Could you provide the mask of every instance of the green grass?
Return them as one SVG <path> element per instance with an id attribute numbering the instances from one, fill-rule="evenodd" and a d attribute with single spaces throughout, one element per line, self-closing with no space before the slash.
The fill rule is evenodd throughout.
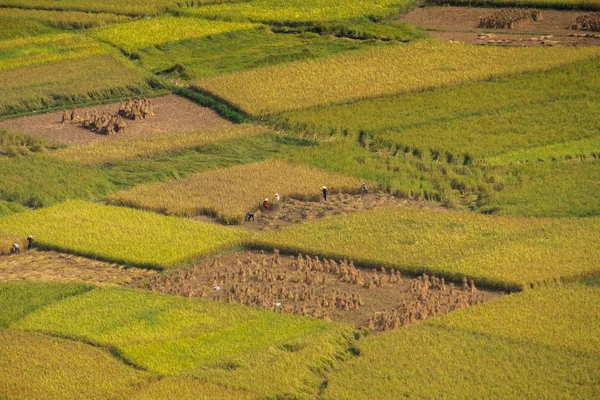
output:
<path id="1" fill-rule="evenodd" d="M 411 4 L 411 0 L 354 0 L 350 2 L 342 0 L 290 0 L 283 3 L 276 0 L 253 0 L 246 2 L 237 2 L 229 4 L 218 4 L 199 7 L 185 8 L 178 10 L 178 13 L 212 19 L 235 20 L 245 20 L 283 24 L 293 24 L 316 21 L 327 21 L 361 17 L 369 17 L 375 19 L 380 19 L 392 17 L 398 14 Z"/>
<path id="2" fill-rule="evenodd" d="M 30 212 L 11 215 L 0 219 L 0 232 L 13 235 L 34 235 L 38 248 L 59 250 L 93 258 L 131 265 L 156 268 L 166 268 L 173 267 L 207 254 L 240 244 L 244 236 L 243 232 L 211 224 L 203 224 L 178 218 L 162 216 L 149 212 L 77 201 L 69 201 L 48 208 Z"/>
<path id="3" fill-rule="evenodd" d="M 200 299 L 191 299 L 128 289 L 99 289 L 85 295 L 62 302 L 35 314 L 14 326 L 18 329 L 32 330 L 85 340 L 105 346 L 116 348 L 125 359 L 163 376 L 195 377 L 207 382 L 245 390 L 273 398 L 313 398 L 314 391 L 321 381 L 323 373 L 345 356 L 345 351 L 353 339 L 352 328 L 319 320 L 276 313 Z"/>
<path id="4" fill-rule="evenodd" d="M 511 153 L 507 153 L 496 157 L 487 158 L 485 163 L 508 163 L 538 161 L 553 160 L 551 161 L 562 160 L 569 160 L 575 158 L 579 159 L 600 158 L 600 136 L 592 138 L 568 141 L 559 143 L 519 150 Z"/>
<path id="5" fill-rule="evenodd" d="M 338 39 L 328 35 L 321 36 L 313 33 L 287 34 L 275 34 L 266 28 L 234 32 L 202 38 L 186 40 L 149 48 L 139 52 L 141 65 L 155 73 L 174 79 L 193 80 L 245 70 L 295 61 L 325 57 L 347 51 L 385 45 L 376 41 L 359 41 L 342 38 Z"/>
<path id="6" fill-rule="evenodd" d="M 577 160 L 550 162 L 535 162 L 522 165 L 517 165 L 512 168 L 516 184 L 505 186 L 502 191 L 494 192 L 484 209 L 492 210 L 502 215 L 521 215 L 537 217 L 584 217 L 600 215 L 600 164 L 600 160 L 595 159 L 588 161 Z"/>
<path id="7" fill-rule="evenodd" d="M 23 318 L 30 313 L 34 311 L 71 296 L 82 294 L 92 289 L 91 286 L 80 284 L 35 283 L 29 282 L 16 282 L 8 283 L 4 282 L 0 284 L 0 328 L 6 328 L 13 323 Z"/>
<path id="8" fill-rule="evenodd" d="M 0 13 L 0 26 L 2 26 L 2 30 L 0 32 L 0 40 L 6 40 L 15 39 L 23 37 L 29 37 L 48 34 L 57 32 L 57 29 L 51 27 L 40 21 L 21 18 L 14 18 Z"/>
<path id="9" fill-rule="evenodd" d="M 114 25 L 94 30 L 90 32 L 92 36 L 102 41 L 110 43 L 130 54 L 142 49 L 167 43 L 196 38 L 208 37 L 234 31 L 256 29 L 258 25 L 250 23 L 242 23 L 200 20 L 193 18 L 176 18 L 172 16 L 160 17 L 161 18 L 139 20 L 124 24 Z"/>
<path id="10" fill-rule="evenodd" d="M 406 208 L 391 208 L 361 212 L 344 216 L 326 218 L 313 223 L 307 223 L 253 237 L 252 247 L 271 249 L 276 248 L 286 252 L 318 255 L 326 257 L 347 258 L 364 265 L 385 265 L 414 274 L 425 273 L 439 275 L 458 281 L 465 275 L 481 285 L 508 290 L 519 290 L 534 286 L 594 277 L 600 274 L 600 261 L 597 239 L 600 234 L 600 218 L 574 219 L 541 219 L 487 216 L 464 212 Z"/>
<path id="11" fill-rule="evenodd" d="M 527 73 L 512 77 L 497 78 L 490 81 L 467 84 L 458 87 L 363 101 L 347 104 L 285 113 L 280 118 L 280 125 L 301 132 L 307 132 L 325 137 L 335 134 L 357 135 L 364 131 L 363 141 L 376 149 L 385 148 L 399 156 L 409 153 L 426 153 L 442 161 L 465 162 L 474 158 L 510 153 L 508 157 L 496 156 L 493 160 L 508 161 L 548 158 L 553 151 L 544 146 L 598 136 L 596 110 L 600 105 L 595 95 L 600 89 L 600 83 L 595 78 L 600 72 L 600 59 L 596 58 L 541 72 Z M 577 148 L 564 145 L 560 151 L 562 156 L 571 151 L 573 157 L 581 151 Z"/>
<path id="12" fill-rule="evenodd" d="M 48 143 L 44 138 L 33 135 L 25 135 L 18 133 L 16 133 L 6 130 L 0 128 L 0 159 L 3 157 L 12 157 L 29 155 L 33 153 L 42 152 L 51 149 L 59 148 L 61 146 Z"/>
<path id="13" fill-rule="evenodd" d="M 594 398 L 600 383 L 600 340 L 596 333 L 600 327 L 597 305 L 600 300 L 600 292 L 597 288 L 575 287 L 551 288 L 510 295 L 490 303 L 473 307 L 388 333 L 367 338 L 359 342 L 359 356 L 331 374 L 323 398 L 328 399 L 394 399 L 407 397 L 414 398 L 563 398 L 567 399 Z"/>
<path id="14" fill-rule="evenodd" d="M 8 331 L 0 331 L 0 373 L 2 377 L 0 384 L 0 398 L 15 398 L 48 400 L 52 399 L 63 400 L 129 398 L 141 388 L 154 379 L 151 375 L 128 366 L 101 349 L 85 344 L 35 333 Z"/>
<path id="15" fill-rule="evenodd" d="M 600 3 L 596 0 L 429 0 L 427 1 L 434 4 L 449 5 L 466 5 L 476 7 L 476 6 L 495 7 L 525 7 L 530 8 L 534 7 L 541 8 L 568 9 L 600 10 Z"/>

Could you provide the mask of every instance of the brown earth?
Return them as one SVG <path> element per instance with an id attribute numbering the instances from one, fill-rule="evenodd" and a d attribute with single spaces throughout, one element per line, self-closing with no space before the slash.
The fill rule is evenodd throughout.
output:
<path id="1" fill-rule="evenodd" d="M 387 207 L 403 207 L 430 208 L 439 206 L 429 203 L 404 199 L 382 192 L 376 192 L 364 196 L 345 193 L 333 194 L 328 194 L 328 201 L 307 201 L 290 198 L 272 202 L 268 214 L 262 208 L 255 211 L 255 222 L 246 222 L 242 226 L 247 229 L 257 231 L 266 231 L 277 230 L 292 225 L 308 221 L 313 221 L 328 216 L 343 215 L 364 210 Z M 205 216 L 198 216 L 190 219 L 203 222 L 216 222 L 212 218 Z"/>
<path id="2" fill-rule="evenodd" d="M 78 124 L 61 124 L 63 111 L 5 120 L 0 121 L 0 128 L 8 129 L 17 132 L 41 136 L 53 142 L 68 145 L 83 145 L 98 142 L 133 137 L 148 136 L 172 133 L 181 133 L 196 132 L 223 127 L 231 124 L 213 111 L 174 94 L 150 99 L 155 114 L 153 118 L 138 121 L 126 120 L 126 129 L 124 134 L 102 135 L 83 128 Z M 88 107 L 76 108 L 76 114 L 83 118 L 86 111 L 91 115 L 96 110 L 100 116 L 103 112 L 114 114 L 119 110 L 119 103 L 113 103 Z"/>
<path id="3" fill-rule="evenodd" d="M 50 251 L 39 252 L 33 249 L 32 251 L 24 251 L 21 255 L 0 256 L 0 282 L 13 281 L 73 282 L 82 283 L 87 283 L 99 286 L 129 285 L 140 280 L 156 274 L 157 271 L 134 268 L 124 268 L 114 264 L 92 260 L 76 256 Z"/>
<path id="4" fill-rule="evenodd" d="M 586 32 L 567 29 L 575 17 L 588 13 L 579 11 L 541 10 L 543 21 L 518 26 L 512 29 L 501 29 L 477 28 L 481 17 L 489 16 L 495 11 L 490 8 L 432 6 L 431 7 L 415 8 L 397 21 L 412 24 L 425 29 L 435 38 L 442 40 L 488 45 L 533 46 L 600 46 L 600 35 Z"/>
<path id="5" fill-rule="evenodd" d="M 358 327 L 368 327 L 375 332 L 397 328 L 418 320 L 422 320 L 497 298 L 502 293 L 479 290 L 471 282 L 455 285 L 438 278 L 425 275 L 417 278 L 401 277 L 398 271 L 356 269 L 351 263 L 300 256 L 296 257 L 280 256 L 277 250 L 273 255 L 262 252 L 245 251 L 229 254 L 194 265 L 190 268 L 154 276 L 136 285 L 148 290 L 190 297 L 199 297 L 257 307 L 275 311 L 309 316 L 348 323 Z"/>

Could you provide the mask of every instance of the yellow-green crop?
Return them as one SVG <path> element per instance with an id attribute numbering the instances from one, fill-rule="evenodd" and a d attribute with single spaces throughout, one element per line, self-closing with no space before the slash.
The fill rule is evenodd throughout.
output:
<path id="1" fill-rule="evenodd" d="M 345 357 L 344 352 L 354 340 L 351 327 L 314 319 L 254 309 L 233 304 L 226 304 L 204 299 L 171 296 L 129 289 L 100 289 L 62 301 L 32 314 L 12 327 L 19 329 L 41 331 L 64 337 L 77 338 L 100 345 L 118 349 L 123 358 L 161 376 L 195 377 L 207 382 L 253 392 L 264 397 L 312 399 L 325 371 Z"/>
<path id="2" fill-rule="evenodd" d="M 281 197 L 307 198 L 319 198 L 321 186 L 326 186 L 331 192 L 346 191 L 358 191 L 362 182 L 358 179 L 331 173 L 302 165 L 273 160 L 200 173 L 183 180 L 169 181 L 146 186 L 139 186 L 127 191 L 108 195 L 108 201 L 114 204 L 146 209 L 177 216 L 194 216 L 202 214 L 215 215 L 223 220 L 231 222 L 241 222 L 246 211 L 255 211 L 266 197 L 274 204 L 274 197 L 277 192 Z"/>
<path id="3" fill-rule="evenodd" d="M 238 400 L 257 400 L 262 398 L 250 392 L 227 388 L 225 382 L 223 386 L 204 382 L 198 379 L 172 377 L 174 378 L 164 378 L 158 381 L 152 383 L 147 387 L 141 390 L 132 400 L 169 400 L 173 399 L 184 400 L 213 400 L 217 399 Z"/>
<path id="4" fill-rule="evenodd" d="M 60 250 L 94 258 L 128 264 L 158 268 L 171 267 L 199 256 L 241 243 L 244 234 L 239 231 L 210 224 L 204 224 L 172 217 L 166 217 L 149 212 L 77 201 L 69 201 L 52 207 L 31 212 L 21 213 L 0 219 L 0 232 L 21 235 L 33 235 L 39 247 Z"/>
<path id="5" fill-rule="evenodd" d="M 359 356 L 329 376 L 329 383 L 324 394 L 324 399 L 395 399 L 408 397 L 418 399 L 445 398 L 487 398 L 502 399 L 525 398 L 558 398 L 571 399 L 596 398 L 600 384 L 600 319 L 597 309 L 600 302 L 600 289 L 591 287 L 560 287 L 515 294 L 487 303 L 385 334 L 369 337 L 359 342 Z"/>
<path id="6" fill-rule="evenodd" d="M 159 18 L 144 20 L 140 20 L 124 24 L 120 24 L 98 29 L 91 32 L 94 37 L 112 44 L 127 52 L 132 53 L 137 50 L 170 42 L 203 37 L 241 30 L 253 29 L 260 26 L 252 23 L 212 21 L 183 17 L 177 18 L 168 16 Z"/>
<path id="7" fill-rule="evenodd" d="M 42 334 L 7 330 L 0 330 L 0 398 L 19 398 L 35 400 L 65 400 L 123 398 L 129 398 L 143 385 L 154 379 L 151 374 L 136 369 L 123 363 L 106 351 L 83 343 L 47 336 Z"/>
<path id="8" fill-rule="evenodd" d="M 338 258 L 347 258 L 369 265 L 386 265 L 413 273 L 425 272 L 459 280 L 464 274 L 479 283 L 504 289 L 517 290 L 538 284 L 546 284 L 600 275 L 600 218 L 574 219 L 543 219 L 489 216 L 470 213 L 441 210 L 396 208 L 373 210 L 350 215 L 327 218 L 255 237 L 255 246 L 266 248 L 276 248 L 292 252 L 309 253 Z"/>
<path id="9" fill-rule="evenodd" d="M 253 115 L 262 115 L 315 106 L 416 91 L 460 84 L 473 80 L 482 80 L 498 76 L 545 69 L 592 57 L 600 53 L 599 48 L 519 48 L 479 46 L 445 43 L 433 41 L 421 41 L 408 44 L 380 48 L 362 52 L 353 52 L 324 59 L 312 60 L 273 66 L 195 81 L 194 86 L 224 99 Z"/>

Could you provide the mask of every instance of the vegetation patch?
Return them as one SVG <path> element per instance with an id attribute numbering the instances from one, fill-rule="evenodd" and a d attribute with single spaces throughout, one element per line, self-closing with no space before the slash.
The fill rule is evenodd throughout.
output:
<path id="1" fill-rule="evenodd" d="M 83 29 L 103 26 L 115 23 L 123 23 L 132 20 L 126 16 L 107 13 L 70 12 L 62 11 L 52 11 L 32 9 L 0 8 L 0 20 L 5 20 L 17 24 L 32 24 L 36 23 L 50 31 L 54 28 L 63 29 Z M 19 34 L 13 37 L 4 37 L 7 39 L 28 36 L 23 34 Z"/>
<path id="2" fill-rule="evenodd" d="M 184 216 L 213 215 L 229 223 L 241 223 L 246 212 L 256 210 L 266 197 L 276 207 L 278 203 L 274 197 L 277 192 L 282 198 L 290 197 L 305 199 L 319 199 L 321 187 L 326 186 L 331 193 L 343 191 L 359 191 L 361 184 L 360 180 L 326 172 L 302 165 L 298 165 L 275 160 L 269 160 L 258 163 L 244 165 L 231 168 L 199 173 L 184 180 L 165 182 L 147 186 L 139 186 L 128 191 L 114 194 L 107 197 L 108 201 L 113 204 L 147 209 L 172 215 Z M 220 182 L 216 186 L 213 182 Z"/>
<path id="3" fill-rule="evenodd" d="M 143 389 L 132 399 L 137 400 L 169 400 L 175 398 L 182 400 L 208 400 L 219 399 L 242 400 L 259 400 L 261 397 L 253 393 L 242 390 L 232 389 L 227 387 L 205 382 L 192 378 L 172 377 L 174 378 L 164 378 L 152 383 Z"/>
<path id="4" fill-rule="evenodd" d="M 55 149 L 61 147 L 58 145 L 50 144 L 46 142 L 46 140 L 40 137 L 20 134 L 5 130 L 0 128 L 0 156 L 10 157 L 23 156 L 38 152 L 42 152 L 48 149 Z"/>
<path id="5" fill-rule="evenodd" d="M 388 47 L 362 52 L 354 52 L 327 58 L 274 66 L 201 80 L 194 83 L 194 87 L 208 92 L 229 102 L 252 115 L 265 115 L 331 103 L 337 103 L 455 85 L 475 80 L 483 80 L 498 76 L 546 69 L 598 55 L 600 50 L 596 48 L 497 48 L 431 41 L 421 41 L 413 43 Z"/>
<path id="6" fill-rule="evenodd" d="M 313 223 L 299 225 L 279 231 L 267 233 L 254 238 L 254 246 L 262 248 L 277 248 L 286 252 L 317 254 L 321 256 L 352 259 L 358 264 L 391 266 L 400 270 L 415 273 L 426 272 L 459 281 L 464 274 L 480 285 L 511 290 L 520 290 L 531 286 L 594 277 L 600 273 L 597 253 L 598 247 L 593 245 L 599 233 L 600 219 L 590 218 L 581 220 L 559 219 L 540 219 L 497 217 L 439 210 L 392 208 L 372 210 L 345 216 L 326 218 Z"/>
<path id="7" fill-rule="evenodd" d="M 0 232 L 16 235 L 33 235 L 40 248 L 53 249 L 117 263 L 156 268 L 169 268 L 203 255 L 240 244 L 244 236 L 242 232 L 210 224 L 203 224 L 171 217 L 162 216 L 149 212 L 76 201 L 69 201 L 52 207 L 36 211 L 11 215 L 0 220 Z"/>
<path id="8" fill-rule="evenodd" d="M 354 338 L 350 327 L 317 320 L 250 309 L 236 305 L 228 305 L 210 301 L 154 294 L 138 290 L 122 289 L 98 289 L 86 295 L 64 301 L 32 316 L 18 325 L 19 329 L 34 330 L 83 339 L 118 349 L 125 359 L 164 376 L 196 377 L 207 382 L 250 391 L 263 396 L 305 398 L 312 398 L 314 389 L 320 382 L 322 373 L 336 365 Z M 281 349 L 282 344 L 295 343 L 305 346 L 300 350 L 292 353 Z M 225 362 L 239 365 L 234 369 L 219 368 Z"/>
<path id="9" fill-rule="evenodd" d="M 0 396 L 10 398 L 45 399 L 72 399 L 127 398 L 154 379 L 151 374 L 137 370 L 122 363 L 104 350 L 81 343 L 34 333 L 0 330 L 0 371 L 2 375 L 2 382 L 0 386 Z"/>
<path id="10" fill-rule="evenodd" d="M 61 284 L 55 283 L 11 282 L 13 283 L 2 282 L 0 285 L 0 328 L 6 328 L 30 313 L 71 296 L 82 294 L 92 289 L 92 286 L 80 284 L 66 283 Z"/>
<path id="11" fill-rule="evenodd" d="M 531 398 L 548 396 L 553 393 L 570 398 L 592 398 L 600 381 L 597 366 L 600 361 L 598 336 L 591 333 L 600 323 L 596 309 L 600 296 L 597 288 L 580 286 L 543 289 L 510 295 L 504 298 L 387 334 L 369 337 L 359 342 L 360 356 L 348 363 L 346 367 L 330 374 L 324 399 L 393 399 L 407 396 L 415 398 L 446 397 L 479 397 L 508 398 L 517 394 Z"/>

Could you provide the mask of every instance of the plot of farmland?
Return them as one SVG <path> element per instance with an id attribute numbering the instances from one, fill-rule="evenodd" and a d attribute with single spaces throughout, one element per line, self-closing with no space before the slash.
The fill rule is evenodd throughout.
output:
<path id="1" fill-rule="evenodd" d="M 473 6 L 478 5 L 495 7 L 509 6 L 538 7 L 562 9 L 577 9 L 600 10 L 600 5 L 597 0 L 473 0 L 451 0 L 450 2 L 442 0 L 433 0 L 432 3 L 440 3 L 445 5 L 449 3 L 459 5 L 466 5 Z"/>
<path id="2" fill-rule="evenodd" d="M 156 19 L 140 20 L 125 24 L 121 24 L 99 29 L 90 33 L 95 37 L 112 44 L 127 52 L 132 53 L 137 50 L 166 43 L 221 34 L 235 31 L 252 29 L 260 26 L 252 23 L 242 23 L 200 20 L 192 18 L 161 17 Z"/>
<path id="3" fill-rule="evenodd" d="M 209 92 L 226 100 L 253 115 L 263 115 L 327 104 L 336 103 L 455 85 L 474 80 L 483 80 L 493 77 L 529 71 L 545 70 L 557 66 L 592 57 L 600 53 L 599 48 L 495 48 L 427 41 L 413 43 L 361 52 L 355 52 L 323 59 L 306 61 L 248 71 L 201 80 L 194 83 L 195 87 Z"/>
<path id="4" fill-rule="evenodd" d="M 60 250 L 99 259 L 125 264 L 157 268 L 171 267 L 211 252 L 240 244 L 244 236 L 242 232 L 210 224 L 202 224 L 171 217 L 162 216 L 149 212 L 76 201 L 69 201 L 46 209 L 14 215 L 0 220 L 0 231 L 26 236 L 31 234 L 35 237 L 39 247 Z"/>
<path id="5" fill-rule="evenodd" d="M 0 396 L 9 398 L 46 399 L 74 399 L 125 398 L 137 391 L 139 387 L 154 379 L 151 374 L 137 370 L 126 365 L 104 350 L 85 344 L 58 338 L 49 337 L 41 334 L 5 330 L 0 332 L 0 371 L 2 378 L 0 385 Z"/>
<path id="6" fill-rule="evenodd" d="M 34 330 L 83 339 L 99 344 L 117 348 L 125 359 L 164 376 L 188 376 L 200 378 L 205 381 L 250 391 L 265 396 L 312 398 L 314 389 L 322 380 L 321 373 L 344 357 L 344 352 L 354 339 L 350 327 L 318 320 L 279 314 L 209 301 L 148 293 L 143 291 L 122 289 L 96 289 L 90 293 L 56 304 L 16 324 L 17 329 Z"/>
<path id="7" fill-rule="evenodd" d="M 264 162 L 239 166 L 231 168 L 200 173 L 183 180 L 160 183 L 148 186 L 140 186 L 133 189 L 108 196 L 108 201 L 114 204 L 146 209 L 173 215 L 185 216 L 214 215 L 227 222 L 240 223 L 246 212 L 256 210 L 267 197 L 271 203 L 277 203 L 274 197 L 277 192 L 281 197 L 308 198 L 319 198 L 321 186 L 325 186 L 332 192 L 359 190 L 362 182 L 357 179 L 321 171 L 301 165 L 269 160 Z"/>
<path id="8" fill-rule="evenodd" d="M 539 283 L 553 283 L 559 280 L 574 280 L 585 277 L 595 277 L 600 271 L 600 248 L 597 244 L 597 238 L 600 233 L 600 218 L 592 218 L 580 220 L 495 217 L 439 210 L 421 210 L 405 208 L 393 208 L 367 211 L 346 216 L 326 218 L 316 222 L 299 225 L 275 232 L 267 233 L 255 238 L 255 245 L 264 248 L 277 248 L 281 250 L 339 258 L 347 258 L 370 265 L 388 265 L 401 270 L 416 273 L 426 272 L 451 278 L 457 280 L 465 275 L 481 285 L 517 290 Z"/>
<path id="9" fill-rule="evenodd" d="M 551 288 L 510 295 L 504 298 L 387 334 L 367 338 L 359 343 L 360 356 L 349 362 L 348 367 L 332 373 L 324 397 L 328 399 L 380 399 L 448 397 L 453 398 L 511 398 L 516 394 L 530 398 L 558 397 L 573 398 L 594 398 L 600 383 L 600 375 L 597 367 L 600 363 L 600 342 L 597 333 L 600 328 L 597 305 L 600 301 L 600 291 L 594 288 L 576 287 Z"/>
<path id="10" fill-rule="evenodd" d="M 49 141 L 68 145 L 83 145 L 92 143 L 172 134 L 177 133 L 203 132 L 208 130 L 230 126 L 230 122 L 222 118 L 212 110 L 200 106 L 184 98 L 173 95 L 169 95 L 150 99 L 154 114 L 152 118 L 136 121 L 126 121 L 125 133 L 113 135 L 103 135 L 84 128 L 81 123 L 71 123 L 61 124 L 63 111 L 11 119 L 0 121 L 0 127 L 14 131 L 32 134 L 48 139 Z M 75 109 L 76 116 L 83 119 L 86 113 L 92 115 L 95 111 L 99 116 L 105 113 L 111 115 L 116 113 L 119 109 L 119 103 L 108 104 L 85 107 Z M 139 141 L 138 145 L 142 145 L 145 141 Z M 104 151 L 96 151 L 106 156 Z M 131 149 L 131 153 L 135 154 L 134 149 Z M 173 135 L 168 140 L 174 140 Z"/>
<path id="11" fill-rule="evenodd" d="M 409 2 L 405 0 L 354 0 L 350 1 L 340 0 L 289 0 L 283 3 L 276 0 L 254 0 L 250 1 L 235 2 L 231 4 L 220 4 L 201 7 L 184 8 L 178 11 L 184 14 L 214 19 L 235 20 L 248 20 L 255 21 L 296 23 L 301 22 L 338 20 L 365 16 L 377 18 L 392 16 L 396 14 L 406 7 Z"/>

